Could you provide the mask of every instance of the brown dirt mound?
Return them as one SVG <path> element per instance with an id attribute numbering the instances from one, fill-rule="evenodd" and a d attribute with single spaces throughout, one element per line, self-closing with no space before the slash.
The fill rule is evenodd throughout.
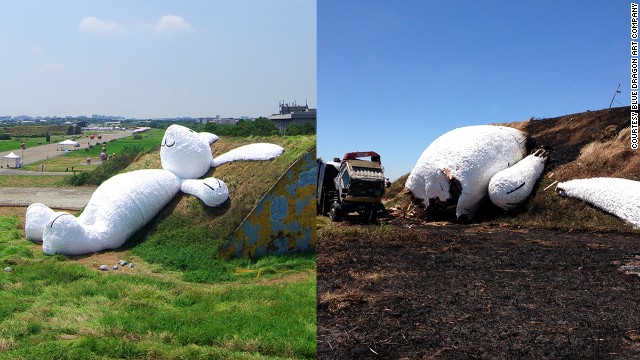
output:
<path id="1" fill-rule="evenodd" d="M 526 131 L 539 143 L 553 148 L 552 160 L 556 161 L 558 166 L 569 163 L 577 159 L 583 147 L 592 142 L 606 142 L 613 138 L 624 129 L 629 127 L 630 115 L 630 107 L 620 107 L 616 108 L 559 116 L 560 117 L 504 124 Z"/>

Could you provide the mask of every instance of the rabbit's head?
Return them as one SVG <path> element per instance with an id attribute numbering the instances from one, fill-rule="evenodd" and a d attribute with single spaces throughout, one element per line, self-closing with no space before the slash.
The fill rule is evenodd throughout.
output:
<path id="1" fill-rule="evenodd" d="M 210 145 L 217 141 L 218 137 L 213 134 L 205 132 L 197 133 L 186 127 L 174 124 L 167 129 L 161 143 L 160 156 L 163 169 L 167 170 L 172 172 L 182 179 L 193 179 L 200 178 L 209 170 L 213 163 L 213 155 Z"/>

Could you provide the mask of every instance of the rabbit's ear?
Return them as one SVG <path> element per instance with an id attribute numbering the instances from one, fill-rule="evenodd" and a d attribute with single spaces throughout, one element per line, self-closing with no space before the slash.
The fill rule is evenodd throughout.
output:
<path id="1" fill-rule="evenodd" d="M 205 141 L 210 145 L 217 141 L 220 138 L 216 135 L 211 133 L 205 132 L 201 132 L 196 134 L 198 136 Z"/>
<path id="2" fill-rule="evenodd" d="M 267 143 L 257 143 L 242 146 L 231 150 L 219 156 L 213 160 L 213 166 L 216 167 L 228 162 L 231 162 L 241 160 L 269 160 L 278 157 L 284 152 L 284 148 L 278 145 Z"/>

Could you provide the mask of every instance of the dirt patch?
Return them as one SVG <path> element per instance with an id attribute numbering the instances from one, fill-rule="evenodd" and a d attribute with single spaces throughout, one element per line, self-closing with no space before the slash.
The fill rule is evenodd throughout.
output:
<path id="1" fill-rule="evenodd" d="M 316 277 L 316 271 L 307 271 L 305 272 L 297 272 L 283 275 L 276 278 L 272 278 L 268 279 L 258 277 L 258 273 L 256 271 L 256 278 L 260 285 L 265 285 L 269 286 L 279 284 L 291 284 L 300 282 L 305 280 L 309 278 Z"/>
<path id="2" fill-rule="evenodd" d="M 10 207 L 0 206 L 0 216 L 14 216 L 20 218 L 21 222 L 24 223 L 25 214 L 27 207 Z"/>
<path id="3" fill-rule="evenodd" d="M 640 358 L 640 276 L 626 274 L 624 270 L 634 269 L 640 259 L 640 236 L 579 232 L 563 232 L 482 224 L 469 226 L 453 224 L 434 226 L 412 222 L 394 222 L 387 226 L 329 225 L 318 232 L 318 357 L 322 359 L 358 358 L 512 359 L 517 358 L 583 358 L 587 359 Z"/>
<path id="4" fill-rule="evenodd" d="M 140 258 L 133 256 L 129 250 L 123 250 L 117 249 L 103 252 L 95 253 L 89 255 L 75 256 L 67 256 L 67 258 L 74 261 L 79 264 L 82 264 L 97 271 L 101 265 L 107 265 L 109 271 L 117 271 L 118 273 L 129 274 L 149 274 L 150 272 L 147 266 L 142 266 L 143 262 Z M 120 265 L 119 261 L 123 260 L 127 262 L 125 265 Z M 114 266 L 118 266 L 117 270 L 112 269 Z M 133 263 L 132 267 L 128 266 Z"/>

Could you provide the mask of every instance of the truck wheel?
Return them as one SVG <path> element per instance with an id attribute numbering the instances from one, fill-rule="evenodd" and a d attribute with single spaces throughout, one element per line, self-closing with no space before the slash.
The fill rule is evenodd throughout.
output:
<path id="1" fill-rule="evenodd" d="M 332 221 L 337 222 L 341 221 L 341 208 L 339 204 L 333 204 L 329 212 L 329 216 Z"/>

